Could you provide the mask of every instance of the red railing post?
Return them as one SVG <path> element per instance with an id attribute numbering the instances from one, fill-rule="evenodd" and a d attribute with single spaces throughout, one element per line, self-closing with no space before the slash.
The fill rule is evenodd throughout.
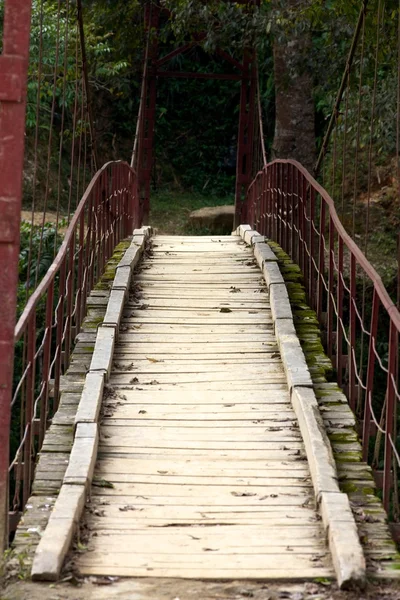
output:
<path id="1" fill-rule="evenodd" d="M 363 413 L 363 427 L 362 444 L 363 460 L 367 462 L 368 458 L 371 420 L 371 408 L 374 386 L 375 365 L 376 357 L 376 346 L 378 326 L 379 304 L 379 299 L 376 290 L 374 290 L 372 308 L 370 332 L 369 349 L 368 357 L 367 378 L 365 396 L 365 405 Z M 352 359 L 350 354 L 350 359 Z"/>
<path id="2" fill-rule="evenodd" d="M 283 229 L 282 244 L 285 251 L 289 254 L 289 245 L 290 241 L 288 221 L 288 216 L 291 209 L 292 194 L 293 190 L 292 173 L 291 165 L 289 163 L 284 165 L 284 192 L 285 198 L 283 206 L 283 218 L 284 220 L 283 225 Z"/>
<path id="3" fill-rule="evenodd" d="M 334 319 L 333 315 L 334 311 L 334 302 L 333 298 L 334 292 L 334 263 L 335 241 L 335 230 L 332 218 L 329 218 L 329 249 L 328 272 L 328 287 L 327 310 L 327 350 L 329 358 L 333 358 L 333 335 Z"/>
<path id="4" fill-rule="evenodd" d="M 349 378 L 347 395 L 349 400 L 350 406 L 355 411 L 356 403 L 356 386 L 355 382 L 356 374 L 356 297 L 356 261 L 353 253 L 351 253 L 350 262 L 350 301 L 349 314 L 350 324 L 349 328 L 350 332 L 350 346 L 348 350 L 349 370 Z"/>
<path id="5" fill-rule="evenodd" d="M 342 386 L 343 370 L 342 350 L 343 338 L 343 313 L 344 291 L 343 276 L 344 278 L 344 251 L 342 238 L 339 235 L 338 244 L 338 271 L 337 294 L 337 310 L 336 343 L 336 366 L 338 383 L 340 387 Z"/>
<path id="6" fill-rule="evenodd" d="M 14 330 L 16 315 L 19 245 L 19 235 L 22 189 L 26 96 L 30 30 L 31 0 L 5 0 L 4 11 L 3 42 L 3 52 L 0 59 L 0 252 L 0 450 L 0 554 L 8 545 L 8 488 L 9 442 L 14 353 Z"/>
<path id="7" fill-rule="evenodd" d="M 33 444 L 33 423 L 35 396 L 36 339 L 36 313 L 32 314 L 28 324 L 27 335 L 27 363 L 28 367 L 25 390 L 26 395 L 25 400 L 25 405 L 24 432 L 25 440 L 23 454 L 23 504 L 25 505 L 29 497 L 32 474 L 32 469 L 31 456 Z"/>
<path id="8" fill-rule="evenodd" d="M 51 353 L 52 343 L 53 306 L 54 302 L 54 281 L 53 281 L 48 291 L 46 301 L 45 334 L 45 338 L 43 354 L 43 373 L 42 377 L 43 383 L 42 398 L 40 406 L 40 418 L 39 441 L 39 447 L 41 447 L 43 442 L 46 430 L 48 417 L 49 380 L 50 376 Z"/>
<path id="9" fill-rule="evenodd" d="M 270 167 L 266 172 L 266 229 L 265 234 L 266 232 L 267 237 L 272 237 L 272 203 L 271 180 L 271 174 L 272 170 Z"/>
<path id="10" fill-rule="evenodd" d="M 282 246 L 283 231 L 284 211 L 284 195 L 283 176 L 284 164 L 278 164 L 277 183 L 278 192 L 277 196 L 278 200 L 277 213 L 277 239 L 278 243 Z"/>
<path id="11" fill-rule="evenodd" d="M 300 216 L 301 242 L 302 246 L 301 251 L 301 268 L 304 275 L 305 282 L 307 282 L 309 275 L 308 270 L 307 253 L 306 249 L 307 245 L 307 222 L 306 218 L 308 189 L 306 178 L 302 175 L 301 179 L 302 183 L 301 190 Z"/>
<path id="12" fill-rule="evenodd" d="M 314 223 L 315 217 L 315 191 L 313 187 L 310 187 L 310 208 L 309 241 L 310 250 L 309 265 L 309 288 L 308 286 L 309 299 L 313 308 L 316 309 L 316 303 L 314 295 L 315 289 L 315 273 L 314 259 L 316 262 L 315 243 Z"/>
<path id="13" fill-rule="evenodd" d="M 386 411 L 385 428 L 386 432 L 385 439 L 384 468 L 383 491 L 383 502 L 385 510 L 389 513 L 390 507 L 391 491 L 393 484 L 392 470 L 393 450 L 392 444 L 397 440 L 393 440 L 393 434 L 395 430 L 394 415 L 395 417 L 395 403 L 396 367 L 398 347 L 397 348 L 398 334 L 393 322 L 391 322 L 389 332 L 389 345 L 388 368 L 387 379 L 386 402 Z"/>
<path id="14" fill-rule="evenodd" d="M 318 283 L 317 290 L 318 288 L 317 303 L 317 312 L 318 320 L 321 322 L 322 315 L 323 311 L 323 289 L 324 285 L 325 263 L 325 246 L 326 214 L 326 205 L 321 197 L 320 216 L 319 239 L 319 247 L 318 254 L 319 252 L 318 267 Z"/>
<path id="15" fill-rule="evenodd" d="M 295 206 L 295 201 L 297 186 L 297 169 L 296 171 L 292 165 L 291 170 L 291 186 L 290 209 L 290 233 L 291 231 L 290 240 L 290 246 L 291 250 L 290 254 L 294 261 L 296 256 L 295 235 L 295 220 L 294 216 Z"/>

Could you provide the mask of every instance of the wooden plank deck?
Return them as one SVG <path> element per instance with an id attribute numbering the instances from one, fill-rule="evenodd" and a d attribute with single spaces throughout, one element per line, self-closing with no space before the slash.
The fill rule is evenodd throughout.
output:
<path id="1" fill-rule="evenodd" d="M 144 261 L 128 300 L 114 357 L 114 365 L 104 405 L 98 463 L 86 520 L 91 533 L 87 550 L 76 563 L 83 575 L 170 577 L 213 579 L 310 579 L 335 576 L 322 525 L 316 510 L 310 475 L 296 418 L 291 406 L 284 373 L 274 335 L 267 291 L 250 250 L 237 236 L 172 238 L 164 236 L 155 238 L 152 256 Z"/>

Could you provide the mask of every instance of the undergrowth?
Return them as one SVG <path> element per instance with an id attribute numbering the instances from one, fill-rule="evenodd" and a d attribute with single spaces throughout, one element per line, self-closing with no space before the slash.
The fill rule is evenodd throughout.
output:
<path id="1" fill-rule="evenodd" d="M 151 198 L 150 224 L 156 229 L 159 234 L 184 235 L 206 235 L 212 232 L 206 228 L 193 228 L 189 222 L 189 216 L 192 211 L 208 206 L 217 206 L 233 204 L 233 198 L 228 196 L 222 197 L 211 195 L 204 195 L 197 192 L 177 191 L 165 189 L 152 193 Z M 211 233 L 220 233 L 214 231 Z"/>

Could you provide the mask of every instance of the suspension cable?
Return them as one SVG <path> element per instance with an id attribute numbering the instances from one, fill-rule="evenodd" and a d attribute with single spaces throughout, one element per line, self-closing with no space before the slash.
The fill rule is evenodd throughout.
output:
<path id="1" fill-rule="evenodd" d="M 346 63 L 345 69 L 330 120 L 322 145 L 321 150 L 314 168 L 314 178 L 318 177 L 323 159 L 329 144 L 330 138 L 335 125 L 336 115 L 338 114 L 342 100 L 347 84 L 348 78 L 350 75 L 356 50 L 358 43 L 359 37 L 363 27 L 367 12 L 368 0 L 362 0 L 362 4 L 359 15 L 357 24 L 350 49 Z"/>

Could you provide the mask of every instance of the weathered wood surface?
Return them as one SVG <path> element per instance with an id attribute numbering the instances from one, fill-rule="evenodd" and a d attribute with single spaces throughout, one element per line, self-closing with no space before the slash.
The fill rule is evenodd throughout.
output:
<path id="1" fill-rule="evenodd" d="M 80 557 L 82 570 L 102 574 L 107 555 L 118 553 L 118 575 L 210 577 L 228 578 L 251 577 L 287 578 L 286 560 L 289 556 L 292 578 L 333 576 L 320 522 L 314 522 L 315 508 L 309 474 L 298 479 L 305 464 L 304 446 L 296 426 L 285 383 L 266 384 L 259 381 L 259 369 L 275 368 L 280 362 L 277 343 L 273 337 L 269 298 L 261 279 L 239 281 L 243 269 L 253 275 L 257 269 L 250 251 L 234 237 L 214 236 L 212 240 L 168 238 L 156 239 L 152 257 L 144 264 L 139 276 L 158 275 L 154 280 L 137 282 L 126 302 L 119 342 L 115 349 L 113 374 L 137 376 L 140 382 L 114 384 L 104 399 L 102 436 L 100 441 L 97 480 L 86 517 L 93 534 L 88 545 L 96 560 L 90 564 L 91 552 Z M 354 419 L 344 396 L 334 383 L 327 383 L 320 371 L 331 368 L 330 362 L 321 352 L 315 355 L 315 345 L 320 335 L 318 327 L 308 325 L 299 334 L 313 378 L 314 388 L 335 456 L 340 484 L 350 497 L 371 576 L 382 578 L 398 578 L 400 563 L 373 480 L 371 469 L 361 461 L 360 445 L 354 427 Z M 104 319 L 112 283 L 109 276 L 120 260 L 123 243 L 107 266 L 107 275 L 88 299 L 88 312 L 72 356 L 70 369 L 62 382 L 62 399 L 47 435 L 35 474 L 33 491 L 13 544 L 28 565 L 51 513 L 67 467 L 72 446 L 74 421 L 87 368 L 92 359 L 97 327 Z M 248 373 L 248 379 L 199 383 L 157 382 L 160 375 L 220 373 Z M 305 300 L 293 265 L 286 269 L 286 257 L 279 263 L 285 278 L 293 288 L 296 319 L 302 326 Z M 160 323 L 158 316 L 165 313 L 176 321 Z M 208 275 L 212 283 L 199 282 L 195 274 Z M 277 472 L 295 472 L 285 482 Z M 171 276 L 181 276 L 183 281 L 162 281 Z M 231 567 L 240 556 L 249 561 Z M 232 282 L 221 281 L 220 276 L 229 274 Z M 219 319 L 214 325 L 206 321 L 214 315 Z M 264 342 L 257 338 L 260 334 L 272 337 Z M 182 318 L 193 319 L 197 321 L 182 325 Z M 226 567 L 212 560 L 216 554 Z M 252 318 L 237 324 L 247 314 Z M 112 488 L 105 483 L 114 477 Z M 249 473 L 257 468 L 257 477 Z M 236 479 L 229 476 L 234 468 Z"/>
<path id="2" fill-rule="evenodd" d="M 217 236 L 209 238 L 155 238 L 152 257 L 144 262 L 132 288 L 121 325 L 103 411 L 98 460 L 86 522 L 93 535 L 88 540 L 88 551 L 76 559 L 79 570 L 86 575 L 149 576 L 195 578 L 311 579 L 334 576 L 323 527 L 318 514 L 301 436 L 290 401 L 287 385 L 274 334 L 268 296 L 251 251 L 236 237 Z M 75 371 L 80 371 L 79 359 Z"/>
<path id="3" fill-rule="evenodd" d="M 46 434 L 43 446 L 39 456 L 32 488 L 32 495 L 27 504 L 24 514 L 19 523 L 13 543 L 13 547 L 20 552 L 26 566 L 30 565 L 36 548 L 46 527 L 52 510 L 59 493 L 69 462 L 74 438 L 73 429 L 75 417 L 80 400 L 85 375 L 92 358 L 97 327 L 104 317 L 112 283 L 108 276 L 115 271 L 123 253 L 129 246 L 129 242 L 122 242 L 115 250 L 114 254 L 106 266 L 108 277 L 101 278 L 97 289 L 93 290 L 88 298 L 88 313 L 82 325 L 82 331 L 92 331 L 93 342 L 83 341 L 78 341 L 71 356 L 71 365 L 66 377 L 61 380 L 61 395 L 59 407 Z M 80 363 L 80 374 L 74 373 L 74 363 Z"/>

